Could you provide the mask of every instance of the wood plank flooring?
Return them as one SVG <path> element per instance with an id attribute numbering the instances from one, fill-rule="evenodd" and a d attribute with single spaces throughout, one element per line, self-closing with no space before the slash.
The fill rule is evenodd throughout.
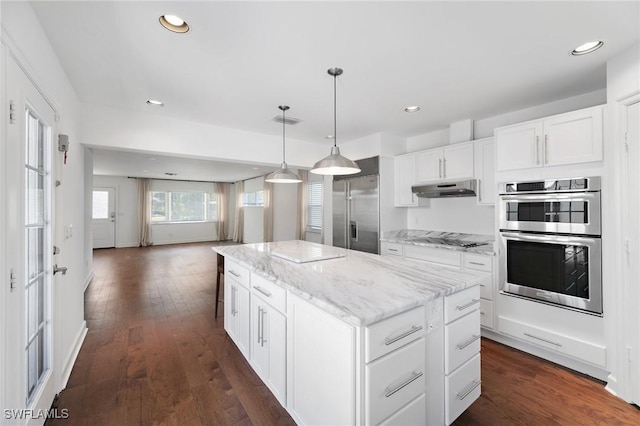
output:
<path id="1" fill-rule="evenodd" d="M 85 312 L 89 331 L 79 354 L 66 389 L 61 392 L 55 406 L 69 409 L 69 419 L 47 420 L 47 425 L 289 425 L 295 423 L 258 378 L 223 330 L 222 308 L 214 320 L 216 256 L 210 249 L 214 242 L 153 247 L 98 250 L 94 252 L 95 277 L 85 293 Z M 640 425 L 640 410 L 609 394 L 601 383 L 491 341 L 482 340 L 482 397 L 456 421 L 455 425 Z"/>

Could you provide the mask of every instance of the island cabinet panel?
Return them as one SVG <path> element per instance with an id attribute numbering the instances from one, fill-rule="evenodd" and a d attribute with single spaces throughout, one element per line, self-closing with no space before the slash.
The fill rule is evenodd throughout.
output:
<path id="1" fill-rule="evenodd" d="M 381 426 L 413 425 L 419 425 L 426 424 L 424 421 L 424 417 L 426 409 L 426 395 L 423 393 L 409 404 L 387 419 L 380 423 Z"/>
<path id="2" fill-rule="evenodd" d="M 289 323 L 287 338 L 287 409 L 298 424 L 313 425 L 348 425 L 360 423 L 358 382 L 360 375 L 356 366 L 359 336 L 358 328 L 344 322 L 316 307 L 296 296 L 288 294 L 287 311 Z"/>
<path id="3" fill-rule="evenodd" d="M 225 265 L 224 295 L 225 299 L 224 308 L 224 326 L 226 331 L 244 356 L 248 358 L 250 353 L 250 323 L 249 325 L 250 314 L 249 309 L 250 305 L 249 286 L 250 275 L 247 269 L 230 260 L 226 260 Z"/>

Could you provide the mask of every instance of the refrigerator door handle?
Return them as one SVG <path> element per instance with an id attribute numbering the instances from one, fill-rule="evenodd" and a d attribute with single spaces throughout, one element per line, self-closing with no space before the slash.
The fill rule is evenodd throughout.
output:
<path id="1" fill-rule="evenodd" d="M 357 221 L 350 221 L 349 231 L 350 233 L 350 239 L 356 241 L 357 243 L 358 239 L 358 228 Z"/>

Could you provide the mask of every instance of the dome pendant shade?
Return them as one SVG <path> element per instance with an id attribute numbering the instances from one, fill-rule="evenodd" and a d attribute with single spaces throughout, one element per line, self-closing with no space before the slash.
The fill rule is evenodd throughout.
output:
<path id="1" fill-rule="evenodd" d="M 284 161 L 281 165 L 281 168 L 269 174 L 265 180 L 266 182 L 277 183 L 298 183 L 302 181 L 299 176 L 288 168 L 287 164 Z"/>
<path id="2" fill-rule="evenodd" d="M 337 120 L 336 83 L 336 78 L 343 73 L 343 69 L 337 68 L 331 68 L 327 71 L 329 75 L 333 76 L 334 80 L 334 127 L 333 138 L 334 144 L 331 150 L 331 154 L 316 163 L 310 171 L 311 173 L 325 175 L 348 175 L 360 172 L 361 170 L 355 162 L 341 155 L 336 141 L 337 139 Z"/>
<path id="3" fill-rule="evenodd" d="M 289 169 L 285 160 L 285 111 L 289 109 L 290 106 L 282 105 L 278 107 L 282 111 L 283 115 L 282 121 L 283 125 L 283 160 L 281 166 L 281 168 L 271 173 L 265 178 L 265 182 L 276 183 L 297 183 L 302 182 L 302 179 L 295 173 Z"/>
<path id="4" fill-rule="evenodd" d="M 315 174 L 328 175 L 345 175 L 354 174 L 360 172 L 361 170 L 355 162 L 341 155 L 338 147 L 334 145 L 331 150 L 331 154 L 316 163 L 310 171 Z"/>

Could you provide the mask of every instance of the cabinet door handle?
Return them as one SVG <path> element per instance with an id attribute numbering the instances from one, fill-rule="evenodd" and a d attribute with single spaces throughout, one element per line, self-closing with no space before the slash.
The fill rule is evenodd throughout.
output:
<path id="1" fill-rule="evenodd" d="M 443 164 L 442 170 L 443 168 L 442 177 L 446 179 L 446 158 L 443 158 L 442 161 L 442 166 Z"/>
<path id="2" fill-rule="evenodd" d="M 258 323 L 257 328 L 257 340 L 258 344 L 260 344 L 262 340 L 262 307 L 258 305 L 258 315 L 257 319 Z"/>
<path id="3" fill-rule="evenodd" d="M 238 278 L 240 277 L 240 274 L 239 274 L 234 271 L 230 269 L 229 268 L 229 273 L 235 277 Z"/>
<path id="4" fill-rule="evenodd" d="M 548 154 L 547 150 L 548 142 L 548 134 L 545 134 L 544 143 L 543 149 L 544 147 L 543 156 L 543 162 L 544 164 L 548 164 L 548 157 L 547 159 Z"/>
<path id="5" fill-rule="evenodd" d="M 467 263 L 480 266 L 486 266 L 486 264 L 480 262 L 470 261 Z"/>
<path id="6" fill-rule="evenodd" d="M 231 310 L 232 316 L 235 316 L 237 314 L 236 305 L 236 291 L 237 291 L 236 287 L 232 286 L 231 289 L 232 290 L 231 295 Z"/>
<path id="7" fill-rule="evenodd" d="M 271 293 L 258 286 L 254 286 L 253 288 L 257 291 L 266 296 L 267 297 L 271 297 L 272 295 Z"/>
<path id="8" fill-rule="evenodd" d="M 481 380 L 474 380 L 467 389 L 457 394 L 457 396 L 459 400 L 463 400 L 465 398 L 475 389 L 481 384 Z"/>
<path id="9" fill-rule="evenodd" d="M 423 327 L 422 326 L 418 326 L 412 325 L 411 329 L 395 337 L 391 337 L 385 338 L 385 345 L 390 345 L 406 337 L 423 329 Z"/>
<path id="10" fill-rule="evenodd" d="M 408 385 L 422 376 L 423 376 L 423 372 L 418 372 L 412 371 L 411 376 L 406 380 L 394 388 L 393 389 L 389 389 L 389 387 L 385 388 L 385 397 L 388 397 L 387 398 L 391 396 Z"/>
<path id="11" fill-rule="evenodd" d="M 482 202 L 482 196 L 481 192 L 482 188 L 482 180 L 480 179 L 478 179 L 478 187 L 477 185 L 478 191 L 478 201 L 481 202 Z"/>
<path id="12" fill-rule="evenodd" d="M 464 305 L 457 305 L 456 308 L 458 311 L 462 311 L 472 306 L 480 301 L 480 299 L 472 299 L 470 302 Z"/>
<path id="13" fill-rule="evenodd" d="M 535 151 L 535 153 L 536 165 L 540 164 L 539 163 L 539 136 L 536 136 Z"/>
<path id="14" fill-rule="evenodd" d="M 261 346 L 264 347 L 264 343 L 268 341 L 264 338 L 264 326 L 265 322 L 264 317 L 267 313 L 266 309 L 262 309 L 261 315 L 262 319 L 261 324 Z"/>
<path id="15" fill-rule="evenodd" d="M 442 159 L 439 159 L 439 178 L 442 178 Z"/>
<path id="16" fill-rule="evenodd" d="M 480 335 L 472 335 L 472 337 L 470 339 L 463 343 L 457 345 L 457 349 L 462 350 L 470 345 L 479 339 L 480 339 Z"/>
<path id="17" fill-rule="evenodd" d="M 525 336 L 542 341 L 559 347 L 562 347 L 562 344 L 546 339 L 540 337 L 527 333 L 523 333 Z"/>

